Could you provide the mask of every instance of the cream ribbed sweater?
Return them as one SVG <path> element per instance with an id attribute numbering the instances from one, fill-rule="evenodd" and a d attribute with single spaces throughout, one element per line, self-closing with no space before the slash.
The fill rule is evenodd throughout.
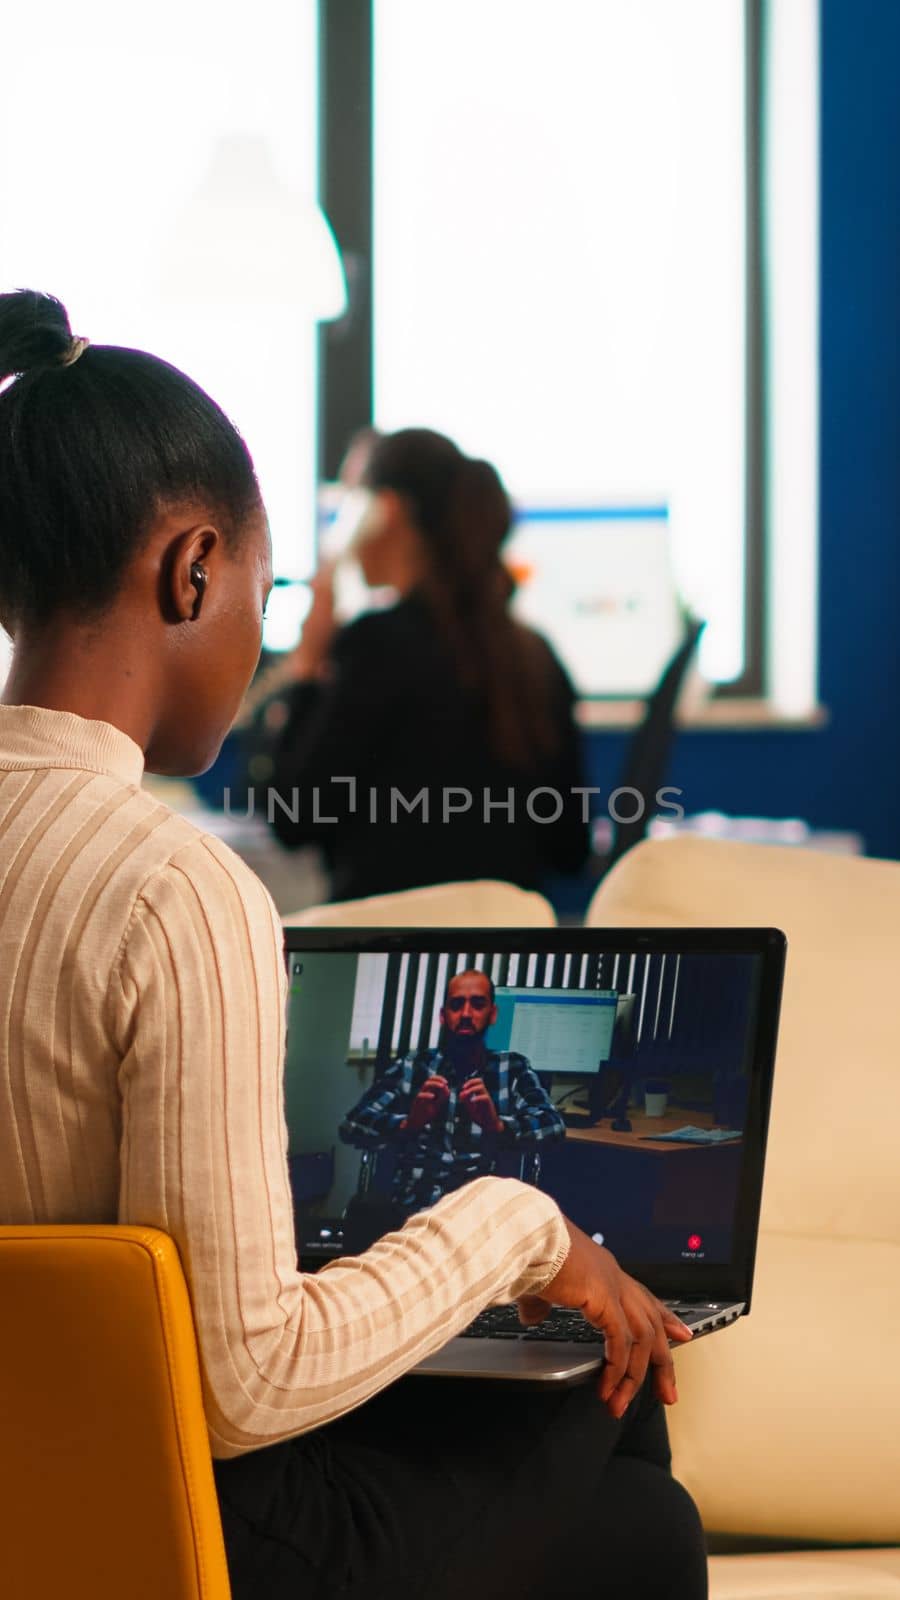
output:
<path id="1" fill-rule="evenodd" d="M 541 1289 L 564 1261 L 569 1240 L 559 1212 L 547 1197 L 513 1180 L 484 1178 L 448 1197 L 361 1256 L 308 1276 L 297 1269 L 287 1168 L 282 1086 L 285 1001 L 281 932 L 274 906 L 259 881 L 233 853 L 141 790 L 142 752 L 126 735 L 106 724 L 40 708 L 0 707 L 0 1222 L 124 1222 L 158 1226 L 176 1239 L 190 1286 L 201 1356 L 207 1417 L 214 1456 L 232 1456 L 319 1425 L 367 1399 L 457 1332 L 486 1304 Z"/>

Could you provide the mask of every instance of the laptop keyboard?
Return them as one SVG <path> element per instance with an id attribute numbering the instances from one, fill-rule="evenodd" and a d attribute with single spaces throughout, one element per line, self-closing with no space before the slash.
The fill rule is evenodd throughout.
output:
<path id="1" fill-rule="evenodd" d="M 466 1338 L 565 1342 L 570 1343 L 603 1344 L 604 1334 L 585 1321 L 580 1312 L 563 1308 L 553 1308 L 545 1320 L 537 1326 L 526 1328 L 520 1323 L 516 1306 L 491 1307 L 480 1314 L 460 1336 Z M 716 1308 L 708 1306 L 670 1304 L 670 1308 L 689 1326 L 708 1318 Z"/>
<path id="2" fill-rule="evenodd" d="M 555 1307 L 541 1324 L 528 1328 L 521 1324 L 516 1306 L 492 1307 L 481 1313 L 463 1333 L 462 1338 L 521 1339 L 532 1341 L 560 1341 L 583 1343 L 603 1343 L 603 1334 L 586 1322 L 579 1312 Z"/>

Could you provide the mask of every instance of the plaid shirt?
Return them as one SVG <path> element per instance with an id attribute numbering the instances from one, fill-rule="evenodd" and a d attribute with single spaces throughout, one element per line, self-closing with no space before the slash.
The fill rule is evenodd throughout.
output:
<path id="1" fill-rule="evenodd" d="M 390 1146 L 397 1157 L 390 1196 L 409 1211 L 434 1204 L 444 1194 L 494 1169 L 497 1149 L 521 1148 L 565 1137 L 565 1124 L 525 1057 L 516 1053 L 487 1051 L 475 1070 L 462 1073 L 437 1050 L 414 1052 L 399 1058 L 375 1081 L 341 1123 L 339 1133 L 344 1142 L 366 1150 Z M 412 1102 L 425 1080 L 434 1075 L 444 1076 L 451 1088 L 448 1100 L 435 1119 L 420 1130 L 407 1130 L 401 1126 L 409 1115 Z M 465 1081 L 481 1076 L 503 1127 L 499 1133 L 486 1132 L 459 1107 L 458 1098 Z"/>

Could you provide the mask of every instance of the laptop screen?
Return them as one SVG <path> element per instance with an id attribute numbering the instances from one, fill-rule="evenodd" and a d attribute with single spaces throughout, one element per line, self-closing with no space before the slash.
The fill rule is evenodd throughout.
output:
<path id="1" fill-rule="evenodd" d="M 750 1117 L 761 1118 L 758 1086 L 763 950 L 697 948 L 697 934 L 661 948 L 620 947 L 580 949 L 545 935 L 519 947 L 450 949 L 451 938 L 385 939 L 382 947 L 316 948 L 309 932 L 310 948 L 290 949 L 286 1104 L 291 1174 L 301 1260 L 305 1266 L 344 1253 L 357 1253 L 441 1196 L 485 1174 L 514 1177 L 547 1191 L 571 1219 L 634 1270 L 645 1264 L 678 1266 L 678 1274 L 731 1261 Z"/>

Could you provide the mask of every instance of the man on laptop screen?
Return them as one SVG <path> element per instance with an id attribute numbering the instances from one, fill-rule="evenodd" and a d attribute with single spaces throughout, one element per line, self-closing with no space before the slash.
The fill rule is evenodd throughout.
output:
<path id="1" fill-rule="evenodd" d="M 422 1048 L 402 1054 L 364 1093 L 339 1125 L 340 1140 L 363 1150 L 391 1149 L 395 1155 L 389 1197 L 397 1212 L 396 1223 L 474 1178 L 496 1171 L 498 1151 L 525 1148 L 564 1138 L 566 1124 L 523 1053 L 490 1049 L 488 1033 L 497 1020 L 496 990 L 488 972 L 470 968 L 450 977 L 439 1014 L 441 1032 L 437 1048 Z"/>

